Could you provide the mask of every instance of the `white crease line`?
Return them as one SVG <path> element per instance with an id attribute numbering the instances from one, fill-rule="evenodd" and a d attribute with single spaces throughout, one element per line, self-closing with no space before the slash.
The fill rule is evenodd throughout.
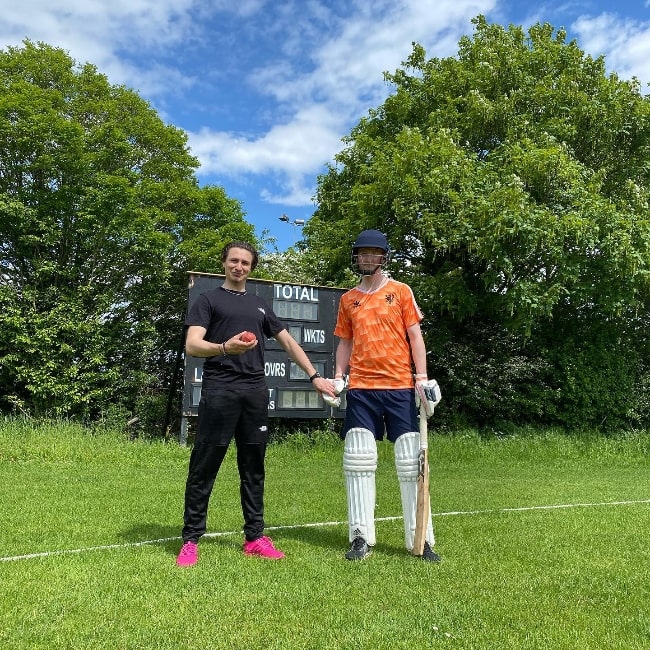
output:
<path id="1" fill-rule="evenodd" d="M 646 504 L 650 503 L 650 499 L 644 500 L 634 500 L 607 502 L 564 504 L 537 506 L 517 507 L 494 509 L 467 511 L 454 511 L 433 513 L 431 517 L 460 516 L 514 512 L 576 508 Z M 12 556 L 0 557 L 0 562 L 6 562 L 32 559 L 72 554 L 78 554 L 86 552 L 130 548 L 182 540 L 180 536 L 120 544 L 101 545 L 74 549 L 65 549 Z M 266 527 L 266 530 L 286 530 L 302 528 L 325 527 L 331 526 L 346 525 L 348 521 L 332 521 L 326 522 L 309 523 Z M 204 537 L 222 537 L 241 534 L 242 530 L 205 533 Z M 376 521 L 387 521 L 402 520 L 401 516 L 376 518 Z"/>
<path id="2" fill-rule="evenodd" d="M 650 503 L 650 499 L 644 500 L 635 500 L 606 502 L 562 504 L 539 506 L 517 507 L 494 509 L 470 511 L 453 511 L 434 514 L 431 517 L 484 514 L 511 512 L 519 512 L 541 510 L 564 509 L 570 508 L 611 506 L 624 505 L 646 504 Z"/>

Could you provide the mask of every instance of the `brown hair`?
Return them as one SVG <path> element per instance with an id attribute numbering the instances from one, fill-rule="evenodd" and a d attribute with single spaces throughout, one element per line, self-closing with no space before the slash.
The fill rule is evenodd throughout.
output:
<path id="1" fill-rule="evenodd" d="M 257 250 L 250 244 L 246 242 L 240 241 L 234 241 L 229 243 L 223 248 L 221 256 L 221 260 L 224 264 L 227 259 L 230 249 L 235 248 L 240 248 L 249 251 L 252 255 L 251 270 L 254 270 L 258 264 L 259 258 Z"/>

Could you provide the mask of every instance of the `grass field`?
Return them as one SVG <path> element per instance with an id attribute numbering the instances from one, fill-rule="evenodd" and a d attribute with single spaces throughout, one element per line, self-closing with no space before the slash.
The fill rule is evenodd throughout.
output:
<path id="1" fill-rule="evenodd" d="M 342 559 L 348 545 L 341 443 L 330 436 L 296 437 L 268 449 L 266 515 L 270 535 L 288 557 L 277 563 L 243 556 L 237 475 L 231 454 L 218 478 L 209 513 L 209 534 L 200 543 L 200 564 L 187 570 L 176 567 L 189 448 L 158 442 L 131 442 L 114 433 L 93 433 L 65 424 L 35 426 L 24 422 L 0 421 L 0 648 L 17 649 L 306 649 L 508 649 L 627 650 L 650 648 L 650 433 L 636 433 L 618 437 L 566 436 L 551 432 L 481 440 L 474 432 L 430 437 L 432 504 L 441 565 L 430 565 L 409 556 L 404 549 L 400 502 L 391 445 L 379 444 L 377 545 L 371 558 L 356 564 Z"/>

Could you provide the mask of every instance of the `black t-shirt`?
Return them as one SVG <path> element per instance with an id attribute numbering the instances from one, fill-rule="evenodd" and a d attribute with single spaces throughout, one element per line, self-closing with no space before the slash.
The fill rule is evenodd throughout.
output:
<path id="1" fill-rule="evenodd" d="M 260 387 L 265 386 L 264 361 L 264 340 L 275 336 L 285 328 L 266 301 L 258 296 L 244 292 L 233 292 L 220 287 L 201 294 L 190 308 L 185 322 L 186 326 L 200 326 L 206 329 L 205 340 L 215 343 L 223 343 L 235 335 L 245 330 L 252 332 L 258 340 L 258 346 L 240 355 L 226 356 L 221 355 L 205 358 L 203 370 L 203 388 L 207 390 L 227 384 L 233 388 Z"/>

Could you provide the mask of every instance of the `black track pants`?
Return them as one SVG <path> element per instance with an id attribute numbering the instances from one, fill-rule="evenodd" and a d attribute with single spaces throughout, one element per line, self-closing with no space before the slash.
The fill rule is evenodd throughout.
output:
<path id="1" fill-rule="evenodd" d="M 197 541 L 206 531 L 208 507 L 217 474 L 227 452 L 230 441 L 234 435 L 237 449 L 237 462 L 240 480 L 240 495 L 246 539 L 253 540 L 262 536 L 264 528 L 264 507 L 265 455 L 268 438 L 268 390 L 221 391 L 207 391 L 202 394 L 199 410 L 199 423 L 197 437 L 190 458 L 185 494 L 184 526 L 182 533 L 183 541 Z"/>

